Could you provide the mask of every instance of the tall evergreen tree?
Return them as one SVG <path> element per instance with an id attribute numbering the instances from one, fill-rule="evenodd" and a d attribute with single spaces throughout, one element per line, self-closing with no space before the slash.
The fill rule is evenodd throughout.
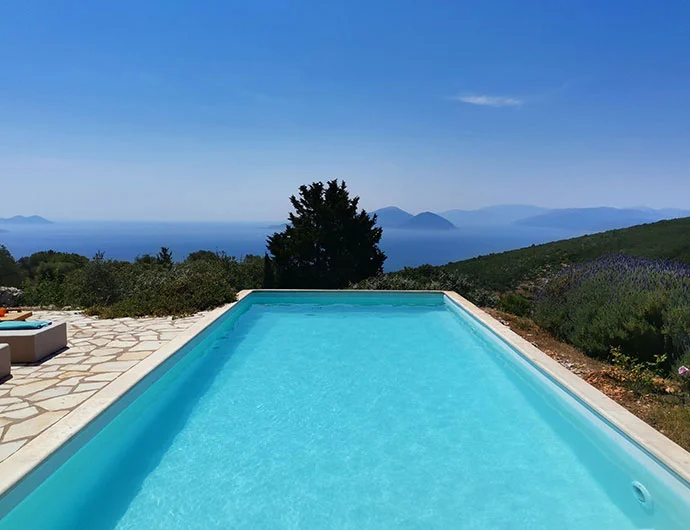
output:
<path id="1" fill-rule="evenodd" d="M 262 287 L 265 289 L 270 289 L 275 287 L 275 273 L 272 260 L 268 254 L 269 253 L 265 253 L 264 260 L 263 276 L 263 280 Z"/>
<path id="2" fill-rule="evenodd" d="M 277 285 L 282 288 L 342 288 L 381 272 L 386 256 L 378 246 L 383 230 L 376 226 L 376 216 L 358 208 L 359 197 L 350 198 L 345 182 L 340 183 L 336 179 L 326 183 L 316 182 L 308 186 L 304 185 L 299 188 L 299 198 L 291 195 L 290 200 L 294 209 L 289 215 L 289 224 L 283 232 L 275 233 L 267 239 L 267 247 L 276 268 Z"/>
<path id="3" fill-rule="evenodd" d="M 173 263 L 173 257 L 168 247 L 161 247 L 160 251 L 156 257 L 156 262 L 161 265 L 167 266 L 168 267 L 172 267 Z"/>
<path id="4" fill-rule="evenodd" d="M 6 286 L 19 287 L 21 280 L 21 270 L 9 251 L 5 246 L 0 245 L 0 286 Z"/>

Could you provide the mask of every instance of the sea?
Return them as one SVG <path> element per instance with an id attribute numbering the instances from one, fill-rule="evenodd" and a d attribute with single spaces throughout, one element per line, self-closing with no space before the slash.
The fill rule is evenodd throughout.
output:
<path id="1" fill-rule="evenodd" d="M 164 245 L 172 251 L 174 260 L 182 260 L 191 252 L 198 250 L 222 251 L 238 257 L 253 254 L 263 255 L 266 250 L 266 237 L 282 228 L 274 223 L 211 222 L 166 222 L 65 221 L 42 225 L 3 225 L 0 229 L 0 244 L 5 245 L 16 259 L 43 250 L 71 252 L 91 257 L 98 252 L 103 252 L 108 259 L 131 260 L 143 254 L 156 254 Z M 460 227 L 454 230 L 433 231 L 384 228 L 380 245 L 388 257 L 383 268 L 387 271 L 395 271 L 407 266 L 416 266 L 424 264 L 439 265 L 491 253 L 495 253 L 577 236 L 583 233 L 567 230 L 507 225 Z"/>

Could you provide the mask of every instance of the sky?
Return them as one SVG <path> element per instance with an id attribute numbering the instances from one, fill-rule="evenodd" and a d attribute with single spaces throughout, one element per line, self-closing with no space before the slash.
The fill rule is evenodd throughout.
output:
<path id="1" fill-rule="evenodd" d="M 413 213 L 516 203 L 554 207 L 609 206 L 690 207 L 690 2 L 683 0 L 566 0 L 464 1 L 460 0 L 236 1 L 119 0 L 115 2 L 26 0 L 0 3 L 0 217 L 36 214 L 55 219 L 185 220 L 283 220 L 290 206 L 288 198 L 301 184 L 342 177 L 367 210 L 395 204 Z"/>

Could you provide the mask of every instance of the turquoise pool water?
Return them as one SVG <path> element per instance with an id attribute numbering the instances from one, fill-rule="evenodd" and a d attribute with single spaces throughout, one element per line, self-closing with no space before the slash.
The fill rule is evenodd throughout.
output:
<path id="1" fill-rule="evenodd" d="M 539 372 L 443 295 L 349 294 L 264 294 L 254 293 L 152 375 L 0 503 L 0 529 L 86 529 L 335 528 L 588 529 L 681 529 L 690 527 L 690 499 L 686 485 Z M 642 504 L 633 487 L 635 480 L 648 490 L 651 500 Z"/>

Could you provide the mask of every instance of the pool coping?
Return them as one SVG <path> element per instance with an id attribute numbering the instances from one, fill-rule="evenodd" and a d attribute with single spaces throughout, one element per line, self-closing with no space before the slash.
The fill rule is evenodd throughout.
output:
<path id="1" fill-rule="evenodd" d="M 212 310 L 199 321 L 181 333 L 130 369 L 126 371 L 6 459 L 0 463 L 0 498 L 10 491 L 35 469 L 83 429 L 102 414 L 120 398 L 134 387 L 149 374 L 230 310 L 252 291 L 245 290 L 238 293 L 237 301 Z"/>
<path id="2" fill-rule="evenodd" d="M 562 365 L 525 339 L 484 311 L 455 292 L 444 291 L 445 295 L 474 317 L 502 339 L 556 383 L 568 391 L 593 411 L 650 454 L 690 486 L 690 453 L 608 396 Z"/>
<path id="3" fill-rule="evenodd" d="M 0 497 L 3 496 L 79 432 L 102 414 L 143 379 L 249 295 L 254 292 L 335 292 L 326 290 L 310 289 L 298 290 L 256 289 L 239 291 L 236 302 L 219 307 L 206 315 L 198 322 L 111 382 L 5 460 L 0 463 Z M 349 292 L 404 293 L 436 293 L 444 295 L 470 314 L 554 381 L 568 391 L 684 480 L 690 484 L 690 453 L 553 359 L 494 318 L 455 292 L 447 291 L 383 291 L 345 290 Z"/>

